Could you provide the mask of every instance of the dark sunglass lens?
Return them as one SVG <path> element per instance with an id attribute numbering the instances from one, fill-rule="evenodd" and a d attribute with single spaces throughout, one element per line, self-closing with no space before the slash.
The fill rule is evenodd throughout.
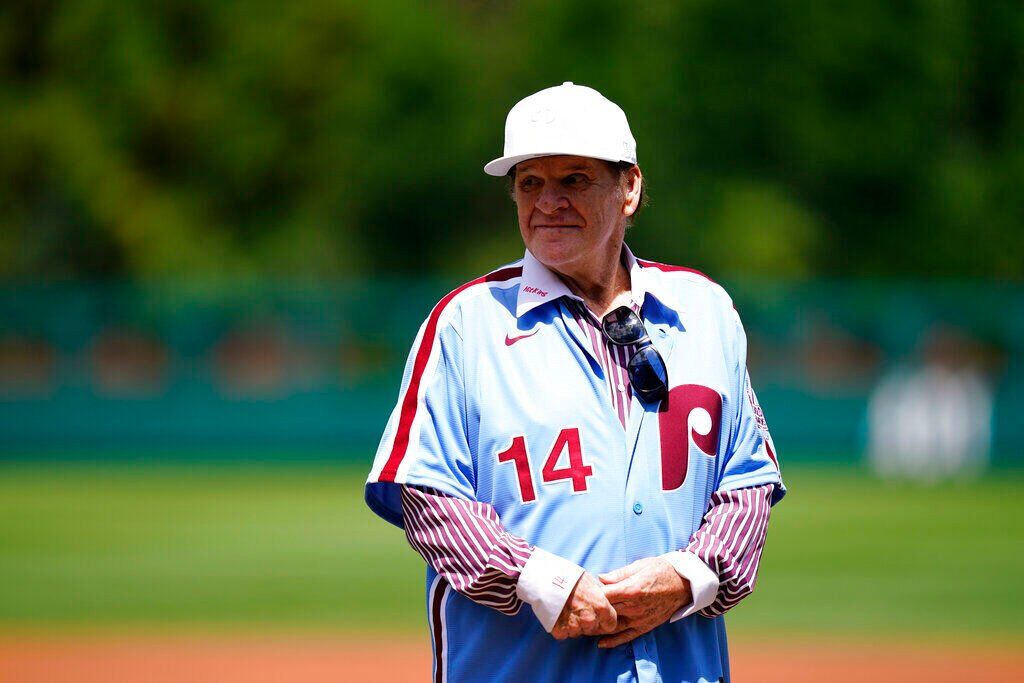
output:
<path id="1" fill-rule="evenodd" d="M 637 343 L 646 336 L 646 331 L 640 318 L 632 310 L 622 307 L 610 313 L 605 318 L 603 324 L 606 335 L 616 344 L 625 345 Z"/>
<path id="2" fill-rule="evenodd" d="M 631 382 L 636 392 L 646 400 L 662 398 L 667 390 L 667 371 L 660 355 L 652 346 L 644 346 L 631 359 L 627 368 Z"/>

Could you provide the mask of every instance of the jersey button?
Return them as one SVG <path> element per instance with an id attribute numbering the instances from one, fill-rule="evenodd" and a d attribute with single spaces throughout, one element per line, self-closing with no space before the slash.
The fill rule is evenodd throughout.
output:
<path id="1" fill-rule="evenodd" d="M 638 515 L 642 514 L 643 510 L 643 505 L 639 502 L 635 502 L 632 508 L 632 509 L 634 513 Z"/>

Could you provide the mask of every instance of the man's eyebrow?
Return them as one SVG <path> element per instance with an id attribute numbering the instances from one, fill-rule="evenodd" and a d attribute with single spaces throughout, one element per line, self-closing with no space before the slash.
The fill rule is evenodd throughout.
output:
<path id="1" fill-rule="evenodd" d="M 579 165 L 574 165 L 565 167 L 557 170 L 553 175 L 566 175 L 578 172 L 592 172 L 592 167 L 581 164 Z M 523 175 L 531 173 L 533 169 L 528 167 L 524 169 L 518 169 L 518 175 Z"/>
<path id="2" fill-rule="evenodd" d="M 562 168 L 557 172 L 562 173 L 570 173 L 580 171 L 593 171 L 593 165 L 582 162 L 577 162 Z M 521 162 L 516 168 L 517 175 L 529 173 L 534 170 L 534 165 Z"/>

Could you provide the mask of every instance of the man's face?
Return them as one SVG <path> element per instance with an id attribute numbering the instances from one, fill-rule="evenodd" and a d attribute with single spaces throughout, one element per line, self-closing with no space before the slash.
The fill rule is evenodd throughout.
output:
<path id="1" fill-rule="evenodd" d="M 516 203 L 520 230 L 526 247 L 542 263 L 552 269 L 565 274 L 582 269 L 614 252 L 615 259 L 624 234 L 627 216 L 624 212 L 626 197 L 617 172 L 611 165 L 600 160 L 577 156 L 549 156 L 520 162 L 515 168 L 513 195 Z"/>

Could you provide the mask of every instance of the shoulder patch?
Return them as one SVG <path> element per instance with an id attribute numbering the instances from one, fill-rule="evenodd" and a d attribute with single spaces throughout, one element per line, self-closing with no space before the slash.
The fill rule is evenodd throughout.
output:
<path id="1" fill-rule="evenodd" d="M 766 420 L 755 393 L 753 389 L 748 375 L 746 381 L 745 390 L 747 398 L 750 404 L 756 425 L 761 432 L 765 442 L 766 451 L 769 457 L 777 469 L 779 469 L 778 461 L 774 451 L 773 445 Z"/>

